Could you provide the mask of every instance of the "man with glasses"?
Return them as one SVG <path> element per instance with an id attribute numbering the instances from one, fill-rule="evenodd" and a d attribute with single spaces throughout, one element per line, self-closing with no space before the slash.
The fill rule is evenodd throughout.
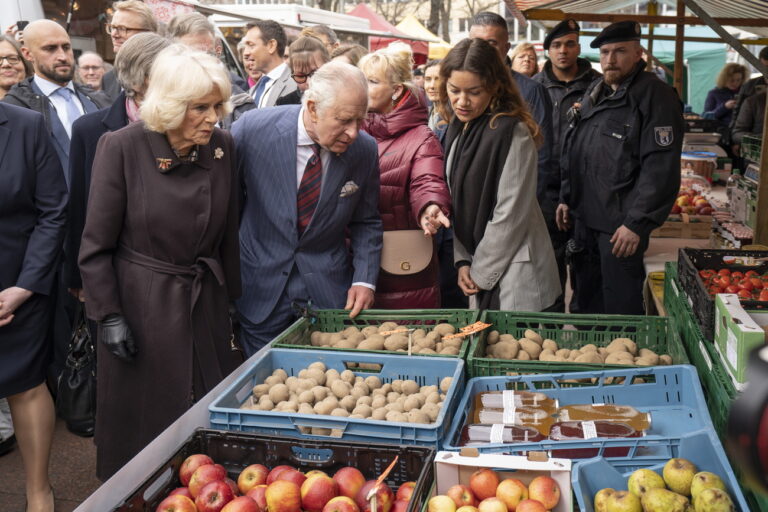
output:
<path id="1" fill-rule="evenodd" d="M 111 22 L 104 27 L 112 40 L 115 55 L 126 40 L 137 34 L 143 32 L 157 32 L 158 24 L 149 6 L 140 0 L 126 0 L 113 3 L 113 14 Z M 102 82 L 102 90 L 110 101 L 114 101 L 120 93 L 121 89 L 115 71 L 111 70 L 104 75 Z"/>
<path id="2" fill-rule="evenodd" d="M 251 61 L 254 68 L 264 74 L 257 84 L 249 90 L 258 108 L 275 106 L 278 98 L 296 90 L 297 86 L 291 75 L 291 71 L 288 65 L 283 60 L 287 40 L 284 30 L 277 22 L 270 20 L 260 20 L 246 25 L 247 32 L 242 40 L 243 48 L 243 57 L 245 61 Z"/>
<path id="3" fill-rule="evenodd" d="M 102 79 L 105 73 L 104 62 L 100 55 L 94 52 L 86 51 L 78 59 L 78 76 L 80 83 L 95 91 L 101 90 L 102 84 Z"/>

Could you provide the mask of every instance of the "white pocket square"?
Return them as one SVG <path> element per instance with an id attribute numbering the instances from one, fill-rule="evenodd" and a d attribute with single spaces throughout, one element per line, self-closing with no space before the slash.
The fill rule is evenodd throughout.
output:
<path id="1" fill-rule="evenodd" d="M 350 196 L 354 194 L 359 190 L 359 186 L 353 181 L 349 181 L 344 184 L 341 190 L 340 197 L 342 198 Z"/>

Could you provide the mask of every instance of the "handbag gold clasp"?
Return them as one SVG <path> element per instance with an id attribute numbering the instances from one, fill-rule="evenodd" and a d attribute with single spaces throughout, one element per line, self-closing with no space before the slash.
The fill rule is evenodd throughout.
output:
<path id="1" fill-rule="evenodd" d="M 407 261 L 403 261 L 400 266 L 401 268 L 401 270 L 406 271 L 410 270 L 411 266 L 409 262 Z"/>

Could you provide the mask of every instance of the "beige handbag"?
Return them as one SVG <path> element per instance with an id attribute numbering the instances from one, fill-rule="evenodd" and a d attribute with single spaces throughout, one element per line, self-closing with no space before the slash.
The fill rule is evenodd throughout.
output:
<path id="1" fill-rule="evenodd" d="M 433 255 L 433 242 L 432 237 L 428 237 L 420 230 L 398 230 L 394 231 L 384 231 L 383 236 L 383 246 L 381 256 L 381 268 L 388 273 L 396 275 L 411 275 L 423 271 L 429 264 Z"/>

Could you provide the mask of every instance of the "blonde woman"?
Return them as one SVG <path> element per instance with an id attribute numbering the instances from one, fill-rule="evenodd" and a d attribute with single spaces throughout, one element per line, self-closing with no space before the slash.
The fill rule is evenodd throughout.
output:
<path id="1" fill-rule="evenodd" d="M 141 121 L 101 137 L 93 164 L 91 189 L 79 260 L 88 314 L 99 326 L 96 438 L 97 446 L 97 476 L 107 479 L 232 370 L 235 364 L 230 347 L 231 329 L 227 305 L 240 295 L 238 224 L 238 183 L 235 177 L 234 146 L 230 134 L 215 127 L 218 120 L 230 110 L 231 87 L 227 71 L 215 57 L 174 44 L 162 52 L 154 62 L 140 113 Z"/>
<path id="2" fill-rule="evenodd" d="M 510 57 L 512 64 L 512 69 L 524 75 L 529 78 L 533 77 L 539 71 L 537 55 L 533 44 L 526 42 L 524 42 L 519 44 L 514 48 Z"/>
<path id="3" fill-rule="evenodd" d="M 358 65 L 368 80 L 368 117 L 361 127 L 376 139 L 378 145 L 381 186 L 379 205 L 384 231 L 382 265 L 376 290 L 375 307 L 389 309 L 420 308 L 436 308 L 440 305 L 439 268 L 432 238 L 441 227 L 449 227 L 450 203 L 449 191 L 443 177 L 443 157 L 439 141 L 427 125 L 428 112 L 425 98 L 412 82 L 412 55 L 410 47 L 401 43 L 394 44 L 363 57 Z"/>
<path id="4" fill-rule="evenodd" d="M 742 84 L 748 75 L 746 66 L 736 63 L 727 63 L 722 69 L 719 74 L 716 81 L 716 87 L 709 91 L 706 98 L 704 108 L 704 112 L 711 112 L 718 121 L 724 126 L 729 126 L 731 122 L 736 102 L 736 96 Z"/>

